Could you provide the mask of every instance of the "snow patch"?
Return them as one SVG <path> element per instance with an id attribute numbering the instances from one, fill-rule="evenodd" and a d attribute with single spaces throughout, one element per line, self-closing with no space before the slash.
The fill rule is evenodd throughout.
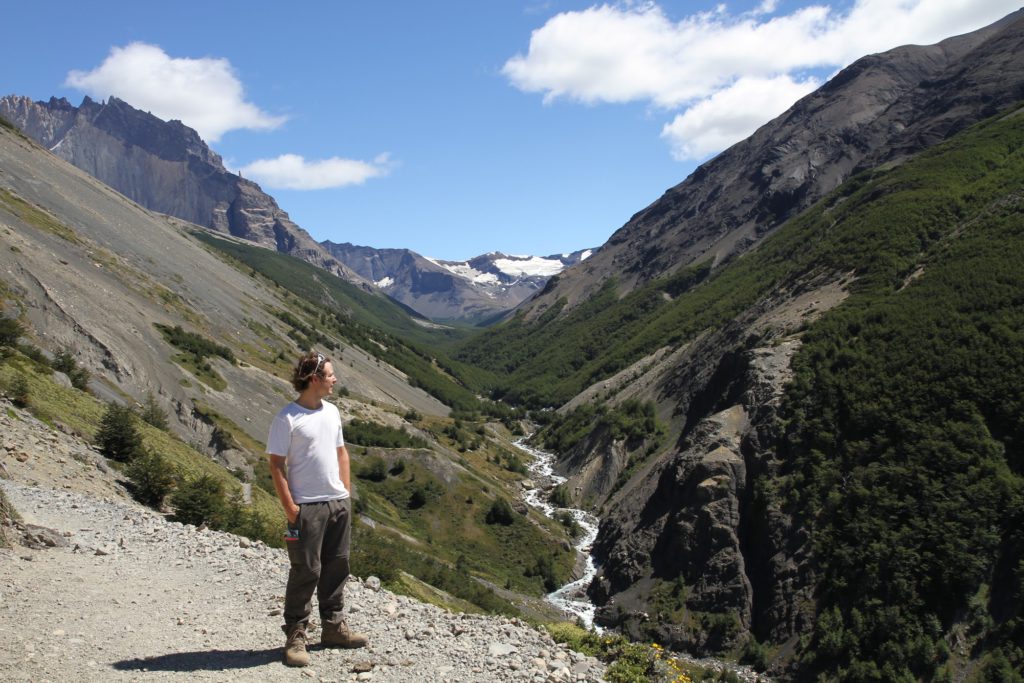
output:
<path id="1" fill-rule="evenodd" d="M 394 279 L 390 277 L 386 277 L 382 279 L 375 282 L 375 285 L 379 288 L 386 288 L 394 284 Z"/>
<path id="2" fill-rule="evenodd" d="M 519 259 L 496 259 L 493 264 L 505 274 L 516 277 L 529 276 L 536 276 L 549 277 L 561 272 L 565 267 L 560 260 L 539 257 L 531 257 Z"/>
<path id="3" fill-rule="evenodd" d="M 499 279 L 496 274 L 487 273 L 477 270 L 465 263 L 446 263 L 438 261 L 431 261 L 454 274 L 462 278 L 469 280 L 475 284 L 488 285 L 499 284 Z"/>

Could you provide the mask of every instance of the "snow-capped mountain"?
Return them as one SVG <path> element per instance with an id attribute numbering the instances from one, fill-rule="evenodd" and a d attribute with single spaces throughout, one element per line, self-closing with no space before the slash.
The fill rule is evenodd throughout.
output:
<path id="1" fill-rule="evenodd" d="M 594 252 L 590 249 L 546 257 L 506 255 L 500 252 L 494 252 L 461 262 L 428 258 L 407 249 L 382 249 L 325 241 L 321 245 L 337 259 L 363 277 L 373 282 L 388 295 L 432 320 L 443 321 L 483 321 L 509 310 L 542 289 L 551 277 L 584 260 Z"/>

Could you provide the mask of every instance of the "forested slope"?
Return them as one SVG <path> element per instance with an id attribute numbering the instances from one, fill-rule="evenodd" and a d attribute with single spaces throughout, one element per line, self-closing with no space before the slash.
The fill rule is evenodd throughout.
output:
<path id="1" fill-rule="evenodd" d="M 699 266 L 618 297 L 613 285 L 567 314 L 530 323 L 518 318 L 464 349 L 461 357 L 510 376 L 492 387 L 498 394 L 532 405 L 559 405 L 599 380 L 611 389 L 584 394 L 591 405 L 556 418 L 551 431 L 570 423 L 592 460 L 631 446 L 628 437 L 618 442 L 594 404 L 627 406 L 626 394 L 649 398 L 669 424 L 670 439 L 653 453 L 631 453 L 648 464 L 616 473 L 622 478 L 606 505 L 595 551 L 603 565 L 592 589 L 603 622 L 675 646 L 744 654 L 802 680 L 1011 680 L 1024 666 L 1024 516 L 1024 272 L 1020 260 L 1024 250 L 1024 116 L 1015 107 L 902 164 L 890 164 L 856 176 L 762 243 L 758 248 L 713 271 Z M 749 379 L 755 356 L 795 343 L 791 379 L 777 410 Z M 830 283 L 839 283 L 847 298 L 819 318 L 763 320 Z M 643 371 L 617 385 L 606 378 L 659 350 L 705 366 Z M 732 405 L 743 418 L 734 446 L 708 433 Z M 578 424 L 584 408 L 593 416 L 589 433 Z"/>

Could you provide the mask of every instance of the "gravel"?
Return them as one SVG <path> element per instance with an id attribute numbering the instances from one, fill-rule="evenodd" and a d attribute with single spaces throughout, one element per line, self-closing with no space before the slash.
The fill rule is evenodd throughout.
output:
<path id="1" fill-rule="evenodd" d="M 370 636 L 370 646 L 357 650 L 320 648 L 318 624 L 311 631 L 311 666 L 298 670 L 281 664 L 284 636 L 280 628 L 288 560 L 285 551 L 230 534 L 175 523 L 129 499 L 112 471 L 102 469 L 101 459 L 76 437 L 54 432 L 0 400 L 0 486 L 24 520 L 19 534 L 30 544 L 0 550 L 0 681 L 275 680 L 320 681 L 442 681 L 456 683 L 481 681 L 582 682 L 603 680 L 604 664 L 558 645 L 546 634 L 517 619 L 452 613 L 385 590 L 374 577 L 350 579 L 345 589 L 348 625 Z"/>

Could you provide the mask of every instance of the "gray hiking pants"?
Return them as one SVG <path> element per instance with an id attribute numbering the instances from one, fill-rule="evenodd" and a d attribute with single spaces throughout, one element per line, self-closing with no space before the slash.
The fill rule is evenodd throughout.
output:
<path id="1" fill-rule="evenodd" d="M 340 623 L 343 619 L 343 588 L 349 573 L 349 551 L 351 535 L 351 498 L 323 502 L 302 504 L 295 525 L 299 530 L 298 539 L 286 541 L 290 563 L 290 568 L 286 590 L 284 616 L 286 629 L 295 624 L 307 624 L 311 610 L 312 596 L 316 590 L 322 623 Z"/>

